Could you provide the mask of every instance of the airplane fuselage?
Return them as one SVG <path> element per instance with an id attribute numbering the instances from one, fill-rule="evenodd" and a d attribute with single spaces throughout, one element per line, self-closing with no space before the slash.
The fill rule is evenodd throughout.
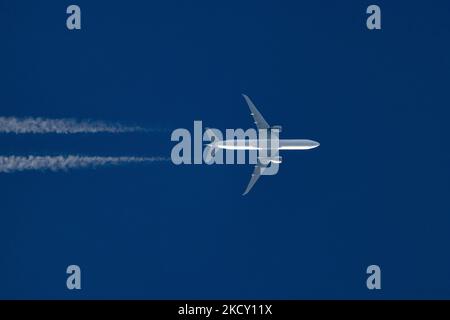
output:
<path id="1" fill-rule="evenodd" d="M 236 139 L 234 140 L 228 140 L 218 141 L 212 144 L 213 146 L 220 149 L 231 150 L 267 150 L 271 149 L 282 150 L 307 150 L 315 148 L 321 145 L 317 142 L 312 140 L 304 139 L 278 139 L 278 146 L 274 145 L 272 148 L 270 140 L 264 141 L 257 139 Z"/>

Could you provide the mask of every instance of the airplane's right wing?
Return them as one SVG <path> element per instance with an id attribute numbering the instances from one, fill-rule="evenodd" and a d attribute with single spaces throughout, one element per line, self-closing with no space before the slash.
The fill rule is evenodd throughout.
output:
<path id="1" fill-rule="evenodd" d="M 261 175 L 261 171 L 264 170 L 265 166 L 258 162 L 258 164 L 256 164 L 250 180 L 248 185 L 244 193 L 243 192 L 243 196 L 247 194 L 253 187 L 254 186 Z"/>
<path id="2" fill-rule="evenodd" d="M 269 125 L 261 114 L 257 109 L 250 99 L 247 95 L 243 94 L 243 96 L 247 103 L 250 109 L 251 113 L 254 119 L 254 122 L 258 129 L 269 129 L 270 127 Z"/>
<path id="3" fill-rule="evenodd" d="M 243 96 L 247 103 L 251 112 L 255 124 L 258 130 L 266 129 L 270 129 L 270 125 L 269 125 L 261 114 L 247 95 L 243 94 Z M 258 180 L 261 175 L 262 170 L 264 170 L 267 166 L 259 162 L 255 166 L 255 167 L 248 185 L 243 195 L 246 195 L 251 190 Z"/>

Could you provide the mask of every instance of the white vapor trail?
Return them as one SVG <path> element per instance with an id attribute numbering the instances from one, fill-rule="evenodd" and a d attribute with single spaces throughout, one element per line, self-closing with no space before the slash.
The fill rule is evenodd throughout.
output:
<path id="1" fill-rule="evenodd" d="M 9 173 L 18 171 L 33 170 L 40 170 L 61 171 L 78 168 L 93 168 L 105 165 L 115 165 L 131 163 L 144 163 L 162 161 L 166 161 L 169 159 L 162 157 L 111 157 L 89 156 L 67 155 L 69 156 L 0 156 L 0 173 Z"/>
<path id="2" fill-rule="evenodd" d="M 0 117 L 0 133 L 10 133 L 23 134 L 30 133 L 39 134 L 50 133 L 65 134 L 88 133 L 115 133 L 138 132 L 142 132 L 151 131 L 151 130 L 139 127 L 133 126 L 130 127 L 115 123 L 109 123 L 101 121 L 80 120 L 72 119 L 58 119 L 32 118 Z"/>

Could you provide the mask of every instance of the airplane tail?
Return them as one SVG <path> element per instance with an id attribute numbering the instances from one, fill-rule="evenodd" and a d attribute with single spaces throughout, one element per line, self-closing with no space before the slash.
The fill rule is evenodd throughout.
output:
<path id="1" fill-rule="evenodd" d="M 213 144 L 211 143 L 205 143 L 205 148 L 204 152 L 205 156 L 204 159 L 205 163 L 211 163 L 215 155 L 217 147 Z"/>
<path id="2" fill-rule="evenodd" d="M 205 143 L 205 159 L 204 159 L 206 163 L 211 163 L 212 160 L 215 155 L 217 147 L 216 147 L 214 142 L 215 142 L 217 138 L 215 134 L 214 133 L 214 129 L 213 129 L 206 127 L 205 130 L 205 134 L 207 138 L 212 142 L 209 143 Z"/>

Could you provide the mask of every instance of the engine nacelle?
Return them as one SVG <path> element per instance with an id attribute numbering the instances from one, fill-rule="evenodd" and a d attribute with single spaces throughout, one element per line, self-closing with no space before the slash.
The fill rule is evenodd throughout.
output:
<path id="1" fill-rule="evenodd" d="M 275 125 L 277 126 L 273 126 L 272 125 L 271 130 L 276 130 L 281 133 L 282 131 L 282 126 L 280 125 Z"/>
<path id="2" fill-rule="evenodd" d="M 266 166 L 270 164 L 271 163 L 281 164 L 282 162 L 282 157 L 280 156 L 276 156 L 274 157 L 258 157 L 258 161 L 262 164 Z"/>

